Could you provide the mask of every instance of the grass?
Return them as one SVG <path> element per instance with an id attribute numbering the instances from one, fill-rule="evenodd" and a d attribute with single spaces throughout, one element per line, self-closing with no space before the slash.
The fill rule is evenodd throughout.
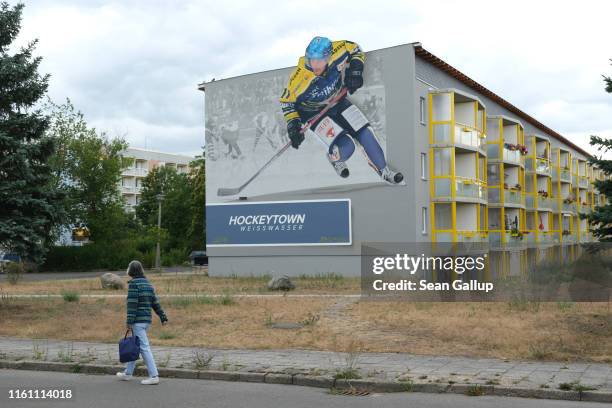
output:
<path id="1" fill-rule="evenodd" d="M 470 396 L 481 396 L 485 394 L 485 389 L 479 385 L 474 385 L 472 386 L 471 386 L 466 390 L 465 395 Z"/>
<path id="2" fill-rule="evenodd" d="M 545 360 L 555 351 L 550 349 L 549 343 L 545 342 L 541 343 L 533 343 L 528 345 L 528 353 L 527 357 L 531 359 L 538 360 Z"/>
<path id="3" fill-rule="evenodd" d="M 67 348 L 62 348 L 58 351 L 57 355 L 57 359 L 62 362 L 72 362 L 74 359 L 74 348 L 72 343 L 71 343 L 65 347 Z"/>
<path id="4" fill-rule="evenodd" d="M 220 300 L 220 304 L 223 305 L 231 305 L 235 304 L 235 302 L 231 295 L 227 293 L 223 294 L 223 295 Z"/>
<path id="5" fill-rule="evenodd" d="M 361 379 L 361 376 L 357 370 L 358 369 L 350 368 L 345 368 L 337 371 L 337 372 L 334 376 L 335 379 Z"/>
<path id="6" fill-rule="evenodd" d="M 195 369 L 202 369 L 209 368 L 212 361 L 214 357 L 214 354 L 196 350 L 193 354 L 193 364 Z"/>
<path id="7" fill-rule="evenodd" d="M 161 331 L 159 335 L 159 339 L 164 340 L 170 340 L 176 338 L 176 334 L 169 332 L 165 331 Z"/>
<path id="8" fill-rule="evenodd" d="M 236 297 L 237 293 L 256 292 L 258 286 L 265 285 L 265 280 L 253 278 L 222 278 L 221 282 L 232 283 L 224 294 L 222 284 L 205 276 L 183 277 L 179 275 L 175 284 L 186 285 L 186 281 L 199 288 L 209 284 L 219 296 L 200 293 L 196 296 L 160 299 L 170 321 L 169 325 L 162 327 L 155 316 L 149 336 L 154 345 L 226 348 L 329 350 L 357 355 L 354 343 L 359 342 L 358 352 L 404 352 L 425 355 L 449 355 L 487 358 L 574 361 L 612 362 L 612 319 L 608 303 L 571 303 L 571 306 L 542 302 L 535 306 L 517 301 L 510 307 L 505 303 L 420 302 L 416 303 L 377 300 L 373 302 L 356 300 L 334 314 L 328 314 L 339 298 L 254 297 L 250 298 Z M 64 288 L 63 295 L 73 292 L 80 296 L 78 307 L 64 298 L 13 298 L 8 293 L 10 289 L 0 289 L 0 335 L 37 339 L 44 338 L 115 343 L 124 335 L 125 301 L 123 297 L 102 299 L 84 298 L 82 288 L 88 284 L 78 281 L 81 290 Z M 350 278 L 325 277 L 304 278 L 303 283 L 312 287 L 301 290 L 324 291 L 326 282 L 350 286 Z M 303 324 L 304 328 L 270 331 L 273 322 L 294 322 Z M 14 288 L 21 288 L 32 283 L 24 282 Z M 51 285 L 57 282 L 44 282 Z"/>
<path id="9" fill-rule="evenodd" d="M 363 345 L 356 341 L 352 340 L 348 343 L 348 346 L 343 355 L 344 367 L 338 370 L 334 376 L 334 378 L 339 379 L 360 379 L 361 377 L 358 368 L 358 362 L 360 354 L 360 351 Z"/>
<path id="10" fill-rule="evenodd" d="M 204 274 L 191 274 L 187 273 L 158 275 L 150 273 L 146 276 L 154 284 L 157 294 L 161 295 L 172 294 L 212 294 L 221 295 L 250 294 L 269 293 L 266 285 L 270 277 L 245 276 L 223 277 L 210 277 Z M 22 282 L 18 285 L 11 285 L 6 282 L 0 282 L 0 289 L 12 294 L 60 294 L 64 290 L 77 291 L 82 294 L 109 294 L 120 295 L 127 292 L 128 276 L 120 276 L 126 285 L 124 290 L 102 289 L 99 278 L 41 281 L 33 281 Z M 304 294 L 360 294 L 360 278 L 348 278 L 333 274 L 322 274 L 324 275 L 303 276 L 292 278 L 297 288 L 290 293 Z"/>
<path id="11" fill-rule="evenodd" d="M 61 293 L 62 297 L 65 302 L 77 302 L 80 300 L 80 296 L 78 292 L 73 290 L 63 290 Z"/>
<path id="12" fill-rule="evenodd" d="M 39 344 L 37 342 L 33 342 L 32 359 L 35 360 L 45 360 L 47 359 L 48 351 L 48 347 L 44 347 L 44 348 Z"/>
<path id="13" fill-rule="evenodd" d="M 581 384 L 577 381 L 573 381 L 575 382 L 567 382 L 561 383 L 557 386 L 559 390 L 568 391 L 575 391 L 582 392 L 587 391 L 596 390 L 597 388 Z"/>

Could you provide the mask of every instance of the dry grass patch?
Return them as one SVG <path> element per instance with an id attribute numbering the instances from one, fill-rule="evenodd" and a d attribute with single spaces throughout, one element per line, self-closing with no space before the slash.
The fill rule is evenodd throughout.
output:
<path id="1" fill-rule="evenodd" d="M 229 294 L 222 297 L 201 296 L 186 298 L 162 299 L 162 304 L 171 322 L 163 328 L 156 317 L 150 334 L 154 345 L 175 346 L 195 346 L 217 348 L 282 349 L 289 348 L 354 352 L 401 352 L 419 354 L 542 360 L 612 362 L 612 322 L 608 303 L 576 303 L 569 307 L 553 303 L 540 303 L 537 308 L 515 308 L 506 303 L 418 303 L 379 301 L 365 301 L 353 302 L 346 299 L 277 297 L 271 298 L 236 298 Z M 33 338 L 44 338 L 110 342 L 114 343 L 125 333 L 125 299 L 94 299 L 82 297 L 79 302 L 66 302 L 61 299 L 0 299 L 0 335 Z M 300 323 L 302 328 L 279 329 L 277 323 Z"/>
<path id="2" fill-rule="evenodd" d="M 293 330 L 271 329 L 266 323 L 270 318 L 277 322 L 298 322 L 308 320 L 312 314 L 320 314 L 332 301 L 315 299 L 280 298 L 260 298 L 238 299 L 223 303 L 223 297 L 209 303 L 196 300 L 190 303 L 161 302 L 170 320 L 170 325 L 162 326 L 155 316 L 150 336 L 155 345 L 192 346 L 230 348 L 317 348 L 323 334 L 317 324 L 306 325 L 301 329 Z M 117 299 L 83 299 L 77 303 L 69 303 L 59 299 L 11 300 L 10 304 L 0 307 L 0 335 L 33 338 L 45 338 L 87 341 L 116 342 L 125 332 L 125 301 Z"/>
<path id="3" fill-rule="evenodd" d="M 154 285 L 158 294 L 175 294 L 198 293 L 212 294 L 233 293 L 255 294 L 262 293 L 268 294 L 273 292 L 268 291 L 267 284 L 269 277 L 209 277 L 203 274 L 188 274 L 184 273 L 160 275 L 151 273 L 146 276 Z M 99 278 L 85 278 L 83 279 L 59 280 L 28 282 L 22 282 L 16 285 L 10 285 L 6 282 L 0 282 L 0 291 L 11 294 L 60 294 L 64 291 L 77 291 L 81 294 L 121 294 L 127 290 L 101 289 Z M 332 274 L 306 276 L 291 278 L 297 287 L 292 293 L 358 294 L 360 290 L 360 283 L 359 278 L 347 278 Z M 121 276 L 127 287 L 128 276 Z"/>
<path id="4" fill-rule="evenodd" d="M 612 362 L 612 317 L 607 303 L 577 303 L 570 309 L 561 307 L 556 303 L 540 303 L 537 308 L 517 310 L 506 303 L 419 303 L 374 301 L 357 303 L 351 306 L 346 326 L 338 327 L 339 332 L 349 330 L 348 322 L 358 321 L 362 324 L 354 335 L 362 341 L 368 351 L 401 351 L 419 354 L 436 354 L 523 359 L 550 360 L 588 360 L 604 362 Z"/>

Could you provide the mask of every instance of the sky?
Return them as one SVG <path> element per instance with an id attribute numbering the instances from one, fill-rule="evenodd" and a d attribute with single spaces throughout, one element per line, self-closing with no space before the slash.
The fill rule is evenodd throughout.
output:
<path id="1" fill-rule="evenodd" d="M 311 38 L 318 35 L 355 41 L 366 51 L 418 41 L 426 49 L 527 113 L 589 151 L 589 134 L 612 138 L 612 95 L 605 92 L 602 75 L 612 75 L 609 21 L 612 15 L 612 2 L 608 1 L 449 1 L 424 0 L 418 1 L 258 1 L 60 0 L 26 0 L 21 32 L 16 46 L 38 37 L 37 55 L 43 56 L 40 72 L 51 74 L 49 96 L 58 104 L 69 98 L 84 115 L 90 125 L 113 136 L 123 135 L 132 147 L 192 155 L 200 154 L 204 141 L 204 93 L 197 90 L 197 84 L 206 81 L 295 65 Z"/>

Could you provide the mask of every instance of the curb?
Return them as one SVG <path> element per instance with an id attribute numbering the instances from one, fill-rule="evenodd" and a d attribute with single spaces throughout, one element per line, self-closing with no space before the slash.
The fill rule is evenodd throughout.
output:
<path id="1" fill-rule="evenodd" d="M 300 374 L 289 374 L 186 369 L 170 368 L 158 368 L 159 376 L 167 378 L 212 380 L 294 385 L 322 388 L 335 388 L 339 389 L 356 388 L 378 393 L 405 392 L 472 394 L 477 389 L 477 395 L 506 396 L 528 398 L 612 403 L 612 392 L 606 391 L 569 391 L 472 384 L 454 384 L 450 385 L 434 383 L 419 383 L 361 379 L 350 380 L 338 379 L 328 376 L 312 376 Z M 123 365 L 110 365 L 92 364 L 23 360 L 18 361 L 8 360 L 0 360 L 0 369 L 12 369 L 42 371 L 52 371 L 69 373 L 114 375 L 117 371 L 123 369 Z M 134 374 L 142 376 L 146 374 L 146 367 L 137 367 Z"/>

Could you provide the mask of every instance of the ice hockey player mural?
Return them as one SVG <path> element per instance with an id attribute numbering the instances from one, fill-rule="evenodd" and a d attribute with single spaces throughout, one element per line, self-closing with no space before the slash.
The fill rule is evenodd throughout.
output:
<path id="1" fill-rule="evenodd" d="M 284 193 L 294 191 L 316 191 L 320 189 L 345 191 L 371 183 L 403 184 L 401 173 L 395 172 L 386 161 L 386 113 L 385 84 L 383 80 L 383 57 L 375 53 L 368 54 L 368 60 L 357 44 L 349 41 L 331 41 L 319 37 L 312 42 L 323 45 L 321 58 L 314 58 L 313 47 L 308 47 L 311 53 L 300 58 L 297 68 L 268 71 L 209 83 L 206 86 L 205 120 L 208 185 L 207 202 L 233 201 L 242 196 L 253 197 Z M 297 137 L 295 130 L 313 118 L 317 119 Z M 320 115 L 323 107 L 330 108 Z M 326 106 L 330 100 L 334 106 Z M 289 148 L 278 154 L 285 146 Z"/>
<path id="2" fill-rule="evenodd" d="M 345 97 L 338 98 L 345 87 L 350 95 L 363 86 L 363 78 L 365 55 L 357 44 L 346 40 L 333 42 L 324 37 L 315 37 L 306 48 L 305 56 L 300 58 L 297 66 L 290 76 L 289 82 L 282 94 L 280 101 L 287 124 L 287 130 L 293 148 L 298 149 L 305 138 L 305 132 L 301 131 L 304 124 L 327 106 L 333 105 L 326 113 L 308 127 L 328 148 L 328 160 L 339 176 L 345 178 L 349 177 L 350 171 L 346 162 L 353 155 L 357 144 L 363 152 L 369 164 L 383 180 L 391 184 L 397 184 L 403 182 L 403 175 L 390 169 L 386 162 L 384 153 L 367 118 L 358 107 L 354 105 Z M 376 100 L 368 100 L 369 105 Z"/>

